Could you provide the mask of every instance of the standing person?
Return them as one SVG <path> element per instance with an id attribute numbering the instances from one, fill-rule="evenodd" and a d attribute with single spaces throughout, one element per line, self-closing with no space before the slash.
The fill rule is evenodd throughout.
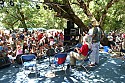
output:
<path id="1" fill-rule="evenodd" d="M 19 41 L 17 42 L 16 51 L 16 56 L 21 55 L 19 54 L 23 54 L 23 50 L 21 46 L 21 42 Z"/>
<path id="2" fill-rule="evenodd" d="M 12 40 L 16 40 L 16 33 L 14 31 L 12 34 L 11 32 Z"/>
<path id="3" fill-rule="evenodd" d="M 94 66 L 98 64 L 99 64 L 99 53 L 100 39 L 100 35 L 101 31 L 100 33 L 101 30 L 100 30 L 98 22 L 95 20 L 95 22 L 94 20 L 92 24 L 93 28 L 93 32 L 91 36 L 92 36 L 92 50 L 93 50 L 90 56 L 90 60 L 92 62 L 88 65 L 90 66 Z"/>
<path id="4" fill-rule="evenodd" d="M 28 51 L 28 46 L 26 42 L 27 41 L 24 41 L 23 46 L 23 54 L 27 53 Z"/>

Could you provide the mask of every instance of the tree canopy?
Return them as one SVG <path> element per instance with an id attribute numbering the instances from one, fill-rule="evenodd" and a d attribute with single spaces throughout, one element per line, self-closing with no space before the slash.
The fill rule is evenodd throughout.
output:
<path id="1" fill-rule="evenodd" d="M 0 3 L 1 7 L 0 12 L 1 18 L 2 16 L 1 21 L 4 27 L 11 29 L 16 28 L 30 28 L 34 27 L 53 28 L 66 28 L 66 21 L 68 20 L 73 22 L 83 31 L 89 30 L 88 29 L 88 24 L 92 22 L 91 21 L 93 18 L 97 20 L 100 24 L 101 28 L 104 30 L 110 31 L 111 30 L 118 30 L 124 28 L 125 24 L 125 1 L 123 0 L 13 0 L 14 4 L 13 5 L 11 4 L 10 6 L 10 0 L 5 0 L 3 6 L 3 3 Z"/>

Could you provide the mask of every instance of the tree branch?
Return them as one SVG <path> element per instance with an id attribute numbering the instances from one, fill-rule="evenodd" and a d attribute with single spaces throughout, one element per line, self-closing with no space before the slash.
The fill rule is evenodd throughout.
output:
<path id="1" fill-rule="evenodd" d="M 89 9 L 89 5 L 91 1 L 94 1 L 92 0 L 88 0 L 87 2 L 87 6 Z"/>
<path id="2" fill-rule="evenodd" d="M 19 18 L 13 15 L 7 10 L 6 9 L 6 13 L 17 19 L 19 19 Z"/>
<path id="3" fill-rule="evenodd" d="M 11 24 L 13 25 L 20 20 L 17 19 L 16 21 Z"/>
<path id="4" fill-rule="evenodd" d="M 65 18 L 65 19 L 69 20 L 75 23 L 77 26 L 79 26 L 80 29 L 84 29 L 82 31 L 88 31 L 88 29 L 77 15 L 75 15 L 75 13 L 74 13 L 73 9 L 71 8 L 69 0 L 63 0 L 63 4 L 60 4 L 60 3 L 47 2 L 47 3 L 45 3 L 46 5 L 51 6 L 54 9 L 55 12 L 57 12 L 57 14 L 56 15 L 57 17 Z M 63 4 L 65 4 L 63 5 Z M 82 27 L 81 27 L 82 26 Z"/>
<path id="5" fill-rule="evenodd" d="M 120 0 L 110 0 L 107 4 L 104 11 L 103 12 L 101 18 L 100 16 L 100 20 L 99 23 L 100 21 L 100 26 L 103 26 L 104 19 L 106 18 L 106 14 L 107 14 L 109 8 L 111 8 L 113 4 L 119 1 Z"/>
<path id="6" fill-rule="evenodd" d="M 85 14 L 86 14 L 90 19 L 92 16 L 91 12 L 90 12 L 88 7 L 90 2 L 91 1 L 93 0 L 89 0 L 87 4 L 87 6 L 84 1 L 80 0 L 77 0 L 79 4 L 80 8 L 82 8 L 83 9 Z"/>

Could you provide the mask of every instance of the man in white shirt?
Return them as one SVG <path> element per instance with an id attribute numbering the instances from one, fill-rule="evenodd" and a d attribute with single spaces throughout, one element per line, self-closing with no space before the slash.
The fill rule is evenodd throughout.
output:
<path id="1" fill-rule="evenodd" d="M 107 36 L 109 43 L 109 45 L 110 49 L 114 49 L 115 45 L 114 40 L 113 42 L 113 37 L 111 32 L 110 31 L 108 36 Z"/>

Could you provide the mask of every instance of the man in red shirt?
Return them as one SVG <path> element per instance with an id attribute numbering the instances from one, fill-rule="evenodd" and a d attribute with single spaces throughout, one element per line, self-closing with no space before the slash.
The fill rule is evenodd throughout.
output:
<path id="1" fill-rule="evenodd" d="M 89 47 L 87 41 L 87 37 L 85 37 L 83 41 L 83 46 L 82 44 L 81 48 L 75 48 L 76 52 L 72 51 L 70 53 L 70 63 L 71 67 L 76 65 L 76 60 L 84 60 L 86 57 L 88 53 L 89 49 Z"/>
<path id="2" fill-rule="evenodd" d="M 41 38 L 42 39 L 43 36 L 43 32 L 39 32 L 38 36 L 38 40 L 39 42 Z"/>

